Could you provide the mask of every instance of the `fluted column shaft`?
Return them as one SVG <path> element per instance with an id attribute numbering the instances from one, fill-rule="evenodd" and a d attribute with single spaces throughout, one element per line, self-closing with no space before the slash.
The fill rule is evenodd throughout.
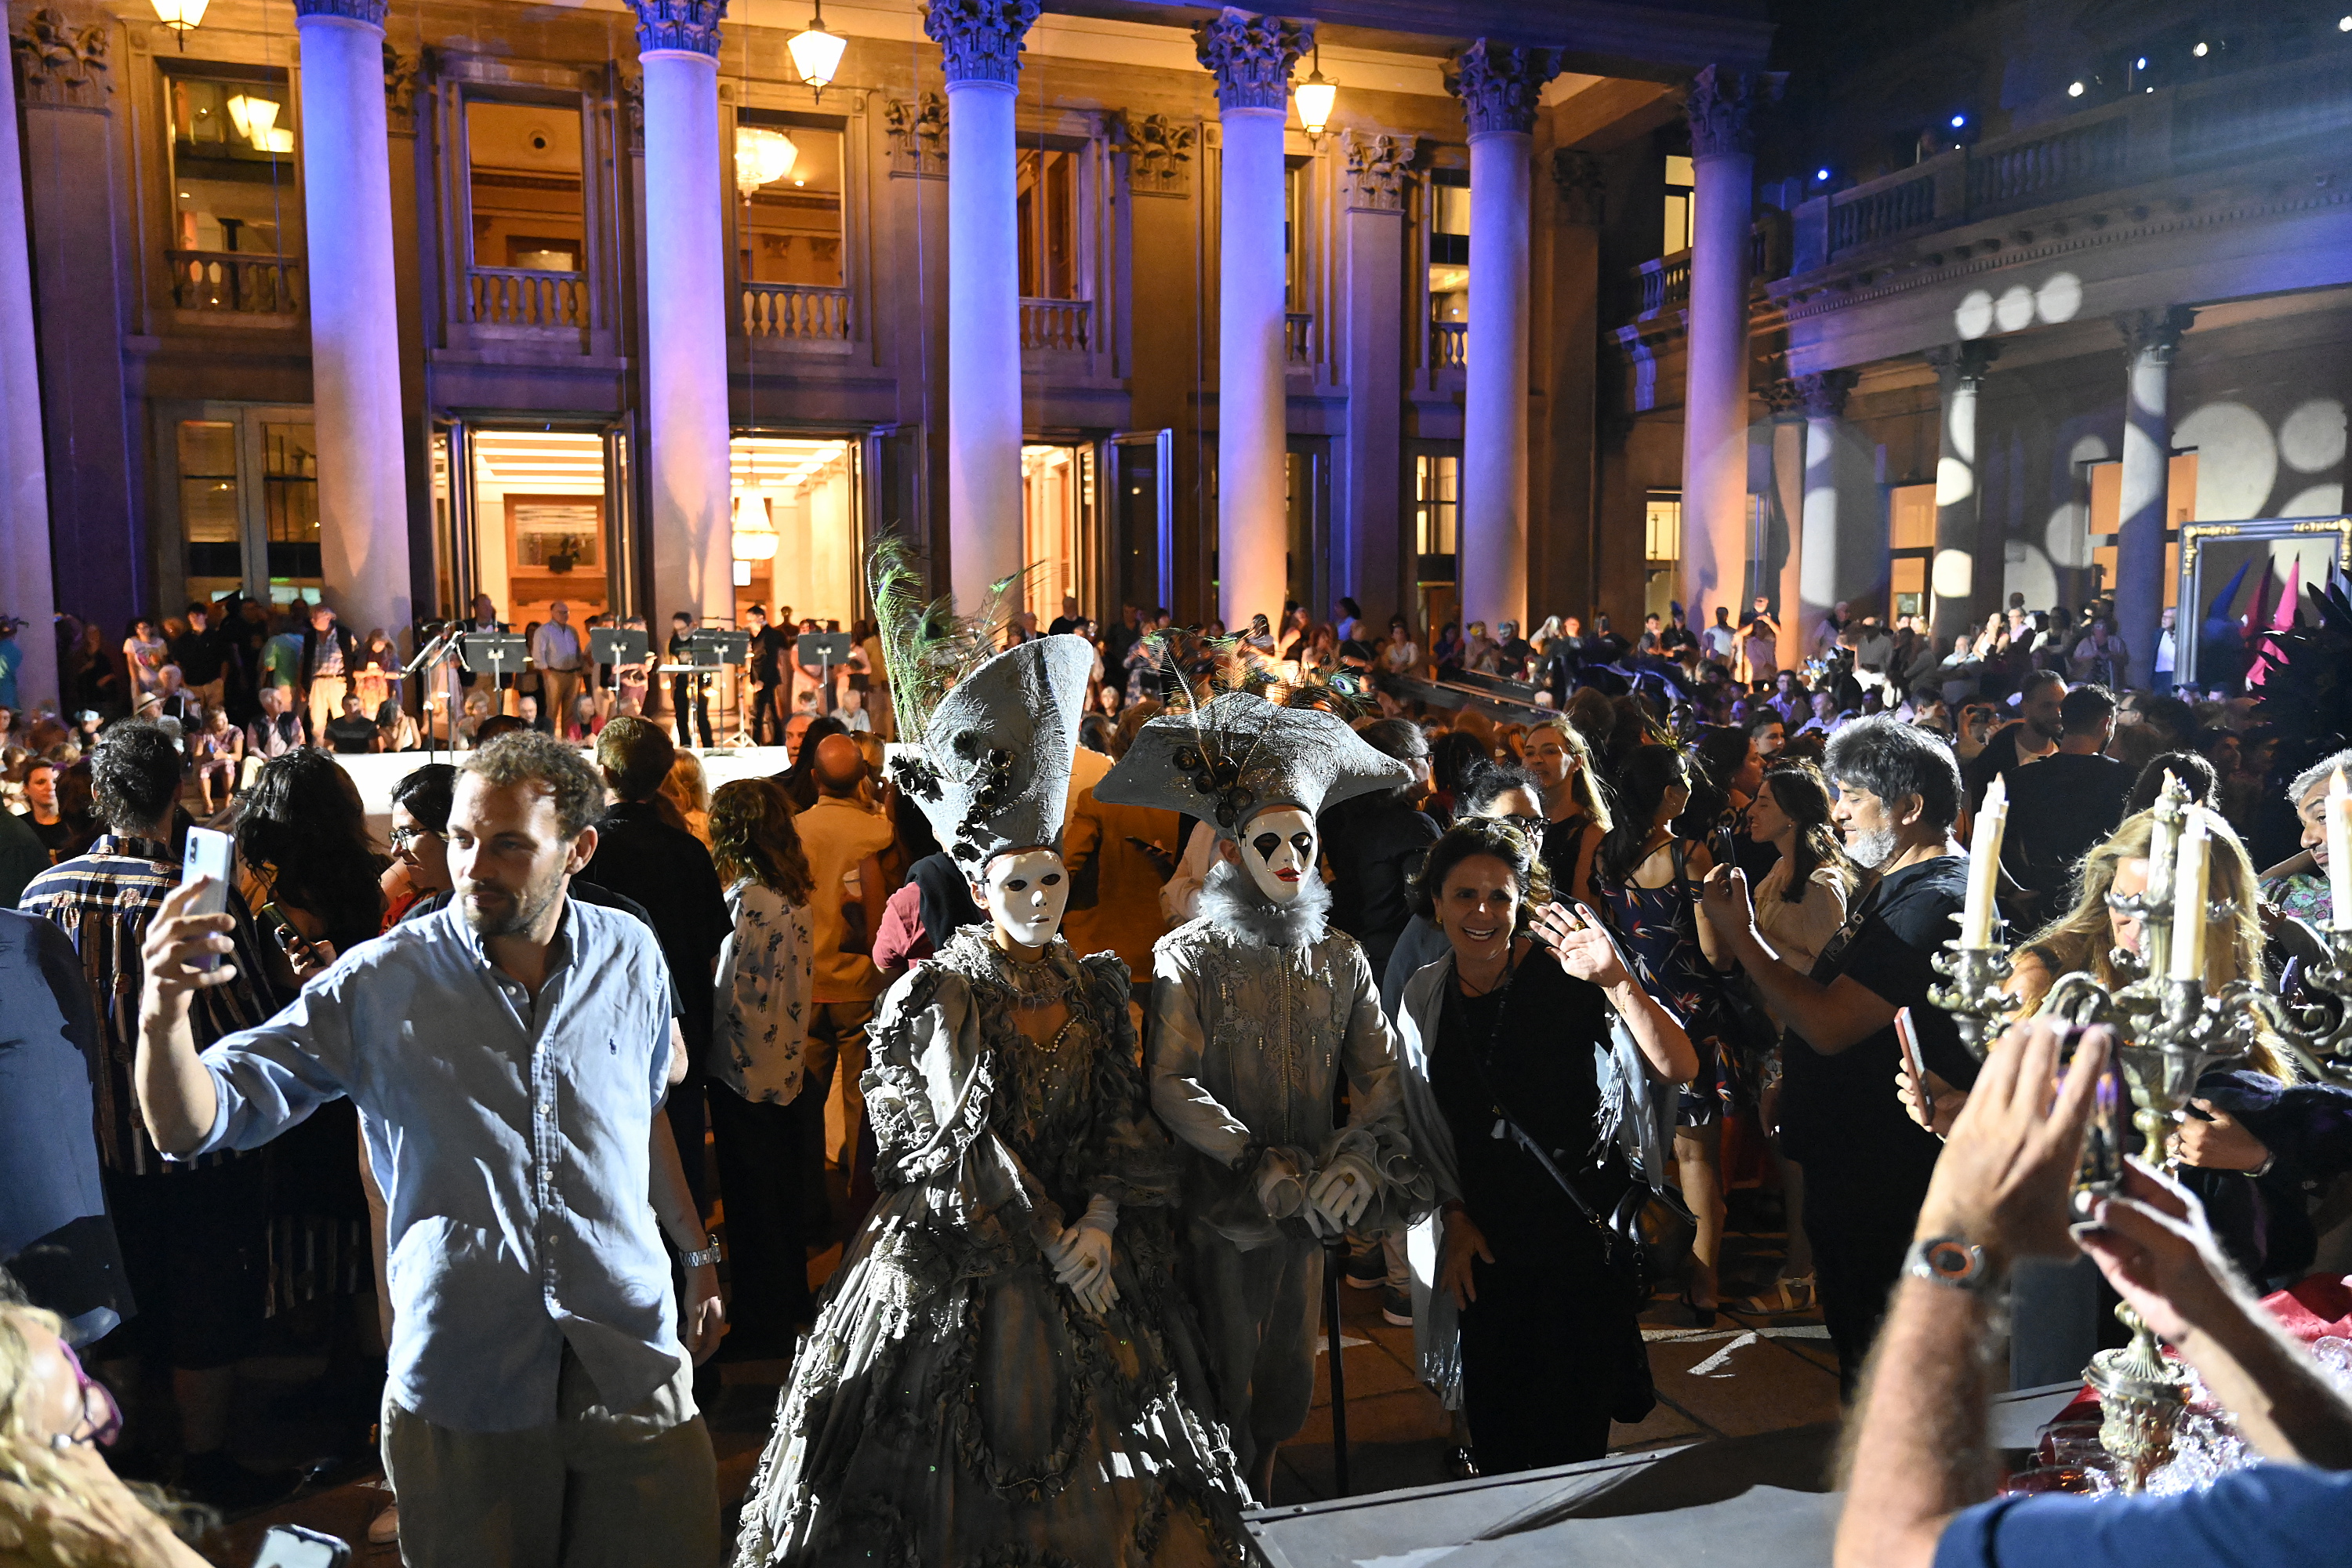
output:
<path id="1" fill-rule="evenodd" d="M 343 622 L 361 632 L 382 626 L 397 638 L 413 616 L 399 339 L 383 56 L 383 0 L 297 0 L 312 373 L 322 570 Z"/>
<path id="2" fill-rule="evenodd" d="M 649 625 L 678 610 L 731 620 L 733 612 L 727 320 L 727 269 L 722 226 L 727 188 L 721 173 L 717 71 L 724 0 L 635 0 L 643 79 L 646 257 L 646 402 L 647 406 L 653 573 L 647 605 Z"/>
<path id="3" fill-rule="evenodd" d="M 2127 390 L 2121 468 L 2116 604 L 2118 628 L 2128 652 L 2129 685 L 2143 690 L 2151 687 L 2165 593 L 2165 538 L 2169 514 L 2170 421 L 2168 412 L 2168 371 L 2194 312 L 2179 308 L 2130 313 L 2116 319 L 2127 350 Z"/>
<path id="4" fill-rule="evenodd" d="M 14 69 L 0 69 L 0 611 L 30 623 L 18 639 L 23 653 L 16 681 L 19 702 L 28 708 L 41 698 L 60 695 L 50 618 L 56 610 L 40 392 Z"/>
<path id="5" fill-rule="evenodd" d="M 1219 615 L 1231 633 L 1244 634 L 1255 614 L 1278 625 L 1288 586 L 1286 466 L 1286 392 L 1284 130 L 1292 66 L 1312 41 L 1312 29 L 1229 7 L 1196 30 L 1199 58 L 1217 77 L 1221 131 L 1217 442 Z"/>
<path id="6" fill-rule="evenodd" d="M 1694 626 L 1710 623 L 1714 606 L 1745 604 L 1748 526 L 1748 304 L 1753 193 L 1752 109 L 1763 87 L 1759 79 L 1711 66 L 1695 79 L 1687 105 L 1695 165 L 1694 216 L 1687 319 L 1682 514 L 1681 595 Z"/>
<path id="7" fill-rule="evenodd" d="M 1041 11 L 1038 0 L 935 0 L 925 16 L 926 33 L 942 47 L 949 114 L 948 405 L 948 497 L 950 577 L 959 605 L 976 608 L 992 584 L 1021 569 L 1024 548 L 1021 459 L 1023 424 L 1014 118 L 1022 39 Z"/>
<path id="8" fill-rule="evenodd" d="M 1998 353 L 1997 345 L 1980 341 L 1931 351 L 1927 358 L 1938 373 L 1940 444 L 1936 481 L 1936 538 L 1929 575 L 1932 633 L 1942 644 L 1976 626 L 1983 585 L 1978 582 L 1981 513 L 1977 410 L 1980 386 Z"/>
<path id="9" fill-rule="evenodd" d="M 1542 85 L 1559 71 L 1557 51 L 1511 47 L 1480 39 L 1465 51 L 1448 85 L 1463 100 L 1468 123 L 1471 169 L 1470 299 L 1466 337 L 1460 563 L 1463 622 L 1525 622 L 1528 612 L 1528 424 L 1531 131 Z"/>

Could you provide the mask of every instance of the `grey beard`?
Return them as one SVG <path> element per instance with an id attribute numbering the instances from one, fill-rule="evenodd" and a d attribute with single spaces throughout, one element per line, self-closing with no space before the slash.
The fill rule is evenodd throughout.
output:
<path id="1" fill-rule="evenodd" d="M 1846 838 L 1846 851 L 1858 866 L 1864 869 L 1877 869 L 1894 857 L 1896 847 L 1896 837 L 1891 829 L 1883 828 Z"/>
<path id="2" fill-rule="evenodd" d="M 1328 888 L 1312 869 L 1301 881 L 1297 898 L 1279 904 L 1265 896 L 1242 865 L 1219 859 L 1205 878 L 1199 901 L 1200 916 L 1230 933 L 1261 946 L 1297 948 L 1310 945 L 1324 936 L 1331 897 Z"/>

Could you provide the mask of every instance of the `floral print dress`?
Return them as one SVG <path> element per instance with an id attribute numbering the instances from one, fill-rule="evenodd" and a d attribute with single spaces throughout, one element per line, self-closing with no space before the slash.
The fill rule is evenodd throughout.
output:
<path id="1" fill-rule="evenodd" d="M 1730 1083 L 1723 1070 L 1722 1055 L 1726 1043 L 1707 1031 L 1706 1024 L 1720 1015 L 1716 991 L 1720 983 L 1700 947 L 1696 922 L 1700 918 L 1685 869 L 1685 845 L 1678 839 L 1673 847 L 1676 877 L 1660 889 L 1644 889 L 1629 880 L 1617 885 L 1595 870 L 1592 882 L 1602 901 L 1609 923 L 1631 956 L 1638 960 L 1650 983 L 1647 988 L 1684 1023 L 1700 1060 L 1696 1077 L 1680 1090 L 1676 1119 L 1679 1126 L 1702 1126 L 1720 1120 L 1730 1097 Z"/>
<path id="2" fill-rule="evenodd" d="M 748 1101 L 789 1104 L 802 1089 L 807 1022 L 813 1012 L 813 970 L 815 949 L 807 906 L 788 903 L 782 894 L 747 877 L 736 882 L 725 894 L 731 924 L 721 949 L 717 977 L 713 1041 L 709 1067 L 712 1076 Z"/>

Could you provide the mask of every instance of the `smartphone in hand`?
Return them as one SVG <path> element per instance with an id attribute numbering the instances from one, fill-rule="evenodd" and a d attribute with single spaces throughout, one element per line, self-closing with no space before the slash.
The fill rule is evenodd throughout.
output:
<path id="1" fill-rule="evenodd" d="M 1917 1089 L 1923 1110 L 1928 1124 L 1932 1127 L 1935 1115 L 1934 1097 L 1927 1081 L 1927 1073 L 1919 1044 L 1911 1009 L 1906 1006 L 1897 1011 L 1894 1022 L 1903 1062 Z"/>
<path id="2" fill-rule="evenodd" d="M 2113 1050 L 2102 1068 L 2095 1092 L 2092 1113 L 2070 1199 L 2070 1216 L 2078 1223 L 2095 1219 L 2100 1201 L 2120 1191 L 2126 1175 L 2126 1159 L 2133 1129 L 2133 1103 L 2124 1082 L 2120 1059 Z M 2082 1030 L 2069 1029 L 2063 1055 L 2070 1061 Z"/>
<path id="3" fill-rule="evenodd" d="M 267 1531 L 251 1568 L 342 1568 L 351 1562 L 351 1545 L 341 1539 L 293 1525 L 277 1525 Z"/>
<path id="4" fill-rule="evenodd" d="M 194 900 L 188 912 L 199 916 L 217 915 L 226 911 L 235 841 L 228 834 L 194 826 L 187 830 L 183 866 L 183 887 L 208 879 L 211 885 Z M 218 966 L 218 954 L 209 954 L 196 961 L 199 968 L 208 970 Z"/>

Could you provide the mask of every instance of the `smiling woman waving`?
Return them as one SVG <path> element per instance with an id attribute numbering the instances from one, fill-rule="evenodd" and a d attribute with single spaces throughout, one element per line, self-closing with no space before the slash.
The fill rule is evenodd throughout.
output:
<path id="1" fill-rule="evenodd" d="M 1407 984 L 1399 1019 L 1411 1139 L 1435 1180 L 1442 1211 L 1413 1232 L 1414 1315 L 1422 1375 L 1467 1415 L 1480 1471 L 1491 1474 L 1601 1457 L 1612 1419 L 1640 1420 L 1652 1398 L 1633 1298 L 1598 1226 L 1635 1181 L 1618 1146 L 1650 1123 L 1651 1176 L 1660 1176 L 1664 1086 L 1690 1079 L 1698 1058 L 1681 1026 L 1634 981 L 1612 940 L 1584 910 L 1549 903 L 1548 876 L 1526 837 L 1507 823 L 1475 818 L 1457 825 L 1433 846 L 1413 890 L 1419 910 L 1444 931 L 1452 951 Z"/>

